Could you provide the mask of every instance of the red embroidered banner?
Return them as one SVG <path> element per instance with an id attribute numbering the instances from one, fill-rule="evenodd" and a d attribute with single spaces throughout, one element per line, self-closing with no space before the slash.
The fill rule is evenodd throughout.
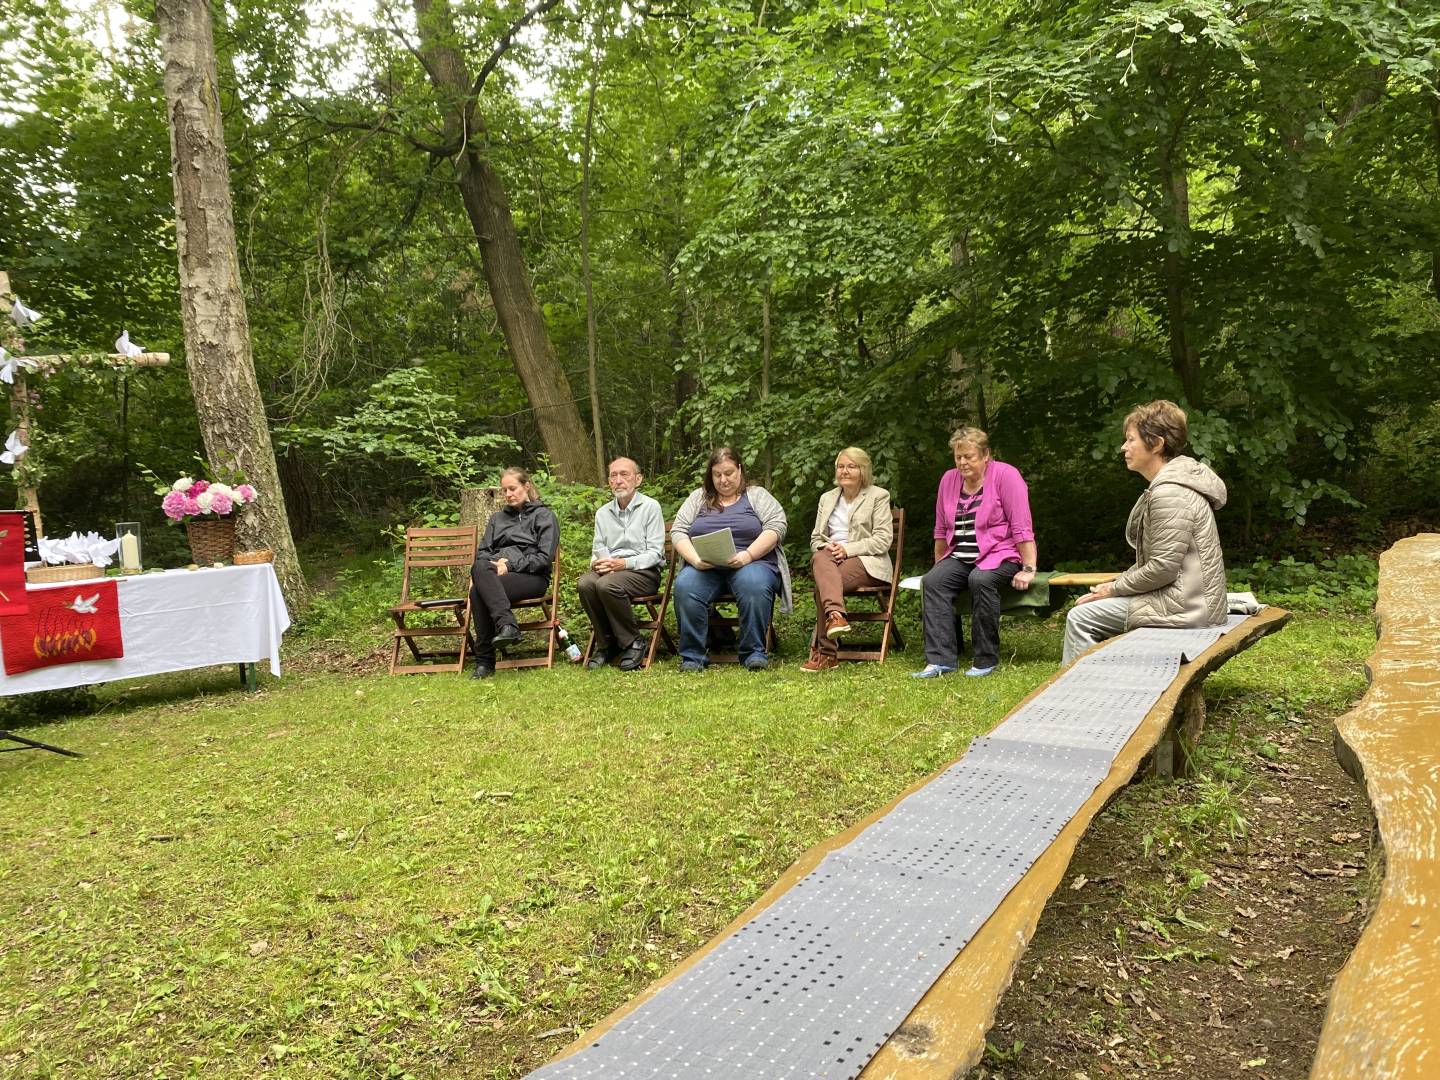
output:
<path id="1" fill-rule="evenodd" d="M 26 513 L 21 512 L 0 512 L 0 616 L 24 614 L 28 609 L 25 585 L 25 571 L 24 566 Z"/>
<path id="2" fill-rule="evenodd" d="M 13 675 L 32 669 L 79 661 L 120 658 L 124 655 L 116 581 L 93 580 L 77 582 L 72 586 L 35 589 L 28 591 L 29 611 L 25 614 L 0 618 L 0 648 L 6 675 Z"/>

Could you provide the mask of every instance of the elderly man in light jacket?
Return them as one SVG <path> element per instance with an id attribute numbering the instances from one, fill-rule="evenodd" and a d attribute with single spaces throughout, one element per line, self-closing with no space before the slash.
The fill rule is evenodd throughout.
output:
<path id="1" fill-rule="evenodd" d="M 1125 420 L 1122 451 L 1127 467 L 1150 482 L 1130 512 L 1125 537 L 1137 554 L 1134 565 L 1114 580 L 1095 587 L 1072 608 L 1066 619 L 1063 665 L 1068 665 L 1094 644 L 1136 627 L 1193 628 L 1224 624 L 1227 612 L 1225 566 L 1214 512 L 1226 503 L 1226 486 L 1211 468 L 1181 453 L 1188 441 L 1187 415 L 1175 403 L 1163 400 L 1136 407 Z"/>
<path id="2" fill-rule="evenodd" d="M 594 632 L 594 648 L 588 666 L 592 671 L 606 667 L 614 658 L 622 670 L 631 671 L 641 668 L 648 644 L 640 632 L 633 605 L 634 599 L 657 593 L 664 554 L 664 515 L 658 502 L 638 490 L 644 478 L 637 462 L 626 456 L 611 461 L 607 477 L 614 499 L 600 508 L 595 519 L 590 569 L 578 581 L 578 594 Z"/>

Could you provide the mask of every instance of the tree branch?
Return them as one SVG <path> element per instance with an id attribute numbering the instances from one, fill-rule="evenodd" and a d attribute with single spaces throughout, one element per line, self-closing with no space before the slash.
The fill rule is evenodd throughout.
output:
<path id="1" fill-rule="evenodd" d="M 477 75 L 471 90 L 471 101 L 478 100 L 488 78 L 505 54 L 513 44 L 516 34 L 536 18 L 557 5 L 561 0 L 539 0 L 513 24 L 499 40 Z"/>

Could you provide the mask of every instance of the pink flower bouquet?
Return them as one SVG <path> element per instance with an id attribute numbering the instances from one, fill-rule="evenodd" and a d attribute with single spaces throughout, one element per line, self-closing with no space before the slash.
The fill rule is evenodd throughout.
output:
<path id="1" fill-rule="evenodd" d="M 257 493 L 253 486 L 243 483 L 233 487 L 225 483 L 182 477 L 172 484 L 170 490 L 164 494 L 161 505 L 163 511 L 172 521 L 181 522 L 208 516 L 221 517 L 230 515 L 243 506 L 257 501 Z"/>

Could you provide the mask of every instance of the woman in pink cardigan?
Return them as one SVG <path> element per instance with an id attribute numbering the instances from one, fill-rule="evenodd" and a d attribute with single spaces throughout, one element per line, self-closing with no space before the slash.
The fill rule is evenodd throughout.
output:
<path id="1" fill-rule="evenodd" d="M 926 666 L 912 677 L 935 678 L 957 671 L 961 646 L 954 606 L 959 593 L 968 589 L 971 595 L 971 633 L 974 644 L 973 664 L 965 673 L 973 678 L 989 675 L 999 663 L 1000 588 L 1028 589 L 1037 569 L 1037 553 L 1026 484 L 1017 468 L 992 458 L 986 433 L 974 427 L 961 427 L 950 439 L 956 467 L 942 476 L 937 497 L 934 536 L 934 565 L 923 579 L 923 620 Z"/>

